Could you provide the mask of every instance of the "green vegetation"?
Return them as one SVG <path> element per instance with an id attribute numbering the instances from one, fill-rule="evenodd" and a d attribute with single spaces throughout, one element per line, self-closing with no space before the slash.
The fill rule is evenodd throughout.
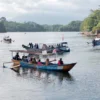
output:
<path id="1" fill-rule="evenodd" d="M 18 22 L 6 21 L 5 20 L 4 24 L 6 28 L 7 31 L 10 32 L 35 32 L 39 31 L 37 32 L 44 31 L 46 30 L 42 27 L 44 26 L 42 26 L 33 22 L 17 23 Z"/>
<path id="2" fill-rule="evenodd" d="M 5 18 L 3 17 L 1 18 L 0 19 L 0 33 L 2 33 L 6 32 L 6 29 L 4 25 Z"/>
<path id="3" fill-rule="evenodd" d="M 2 19 L 1 23 L 2 21 L 3 28 L 0 26 L 1 27 L 0 31 L 2 31 L 2 28 L 4 30 L 6 27 L 7 32 L 45 32 L 47 31 L 52 32 L 50 31 L 54 32 L 67 31 L 79 31 L 80 29 L 81 21 L 73 21 L 67 25 L 40 25 L 36 23 L 32 22 L 28 22 L 20 23 L 11 21 L 7 21 L 5 17 L 1 17 L 3 18 L 0 18 L 1 21 Z"/>
<path id="4" fill-rule="evenodd" d="M 2 33 L 6 32 L 5 26 L 4 26 L 3 22 L 0 22 L 0 33 Z"/>
<path id="5" fill-rule="evenodd" d="M 80 29 L 81 21 L 73 21 L 67 25 L 61 27 L 60 31 L 79 31 Z"/>
<path id="6" fill-rule="evenodd" d="M 80 29 L 81 21 L 73 21 L 71 22 L 67 25 L 43 25 L 44 29 L 47 31 L 59 31 L 57 32 L 64 31 L 80 31 Z"/>
<path id="7" fill-rule="evenodd" d="M 100 30 L 100 10 L 98 9 L 96 10 L 93 11 L 93 9 L 91 13 L 87 18 L 85 18 L 81 25 L 81 31 L 88 31 L 88 32 L 92 31 L 94 33 L 98 30 Z"/>

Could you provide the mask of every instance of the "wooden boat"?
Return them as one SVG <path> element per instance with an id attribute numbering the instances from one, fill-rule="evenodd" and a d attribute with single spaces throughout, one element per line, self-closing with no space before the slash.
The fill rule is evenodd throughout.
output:
<path id="1" fill-rule="evenodd" d="M 76 63 L 65 64 L 60 66 L 57 64 L 50 63 L 47 67 L 43 61 L 42 64 L 43 65 L 31 64 L 26 61 L 29 61 L 24 59 L 20 60 L 22 59 L 18 60 L 14 60 L 14 58 L 12 61 L 14 66 L 25 68 L 33 68 L 43 70 L 54 71 L 58 71 L 67 72 L 71 70 L 76 64 Z M 13 52 L 17 52 L 18 54 L 18 52 L 23 53 L 34 54 L 34 52 L 25 51 L 21 50 L 10 50 L 12 53 L 12 59 L 13 57 Z M 4 65 L 2 66 L 6 67 L 5 66 L 4 64 L 7 63 L 12 63 L 10 62 L 6 62 L 2 64 Z M 54 61 L 54 60 L 53 59 L 53 61 Z"/>
<path id="2" fill-rule="evenodd" d="M 42 53 L 42 51 L 47 50 L 47 53 L 52 53 L 52 49 L 46 48 L 48 49 L 36 49 L 35 47 L 31 48 L 29 46 L 23 45 L 22 46 L 22 47 L 29 51 L 38 52 L 38 53 Z"/>
<path id="3" fill-rule="evenodd" d="M 57 54 L 62 54 L 66 52 L 70 52 L 70 48 L 67 46 L 67 42 L 61 42 L 59 45 L 54 47 L 54 46 L 50 48 L 51 47 L 46 47 L 45 50 L 47 50 L 48 53 L 52 53 L 55 48 L 57 52 Z M 34 48 L 36 47 L 30 48 L 29 46 L 23 45 L 22 46 L 22 47 L 29 51 L 32 51 L 42 53 L 42 52 L 44 49 L 43 48 L 39 49 Z"/>
<path id="4" fill-rule="evenodd" d="M 28 62 L 20 61 L 20 66 L 23 68 L 34 68 L 42 70 L 56 71 L 58 71 L 67 72 L 71 70 L 76 64 L 76 63 L 65 64 L 60 66 L 57 65 L 59 64 L 53 64 L 51 63 L 50 65 L 46 66 L 45 64 L 41 65 L 37 65 L 26 63 Z"/>
<path id="5" fill-rule="evenodd" d="M 14 67 L 16 65 L 20 65 L 20 60 L 16 60 L 12 59 L 12 60 Z"/>

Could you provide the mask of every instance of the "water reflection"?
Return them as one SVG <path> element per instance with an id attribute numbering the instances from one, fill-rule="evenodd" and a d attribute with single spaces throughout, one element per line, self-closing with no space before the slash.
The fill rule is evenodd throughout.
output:
<path id="1" fill-rule="evenodd" d="M 27 79 L 29 78 L 33 79 L 42 80 L 46 83 L 50 83 L 56 81 L 57 79 L 59 83 L 62 84 L 63 81 L 67 81 L 74 82 L 74 78 L 73 77 L 70 73 L 66 73 L 53 71 L 46 71 L 34 69 L 20 68 L 15 68 L 17 69 L 13 68 L 12 70 L 18 73 L 16 74 L 21 77 L 23 77 Z"/>

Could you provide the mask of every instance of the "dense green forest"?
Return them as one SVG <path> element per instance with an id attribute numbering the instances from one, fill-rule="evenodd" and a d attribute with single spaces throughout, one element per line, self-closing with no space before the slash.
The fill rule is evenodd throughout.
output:
<path id="1" fill-rule="evenodd" d="M 86 18 L 84 20 L 81 25 L 81 31 L 88 31 L 88 32 L 92 31 L 92 33 L 96 33 L 97 30 L 100 30 L 100 10 L 98 9 L 94 10 L 92 10 L 90 15 Z"/>
<path id="2" fill-rule="evenodd" d="M 67 25 L 40 25 L 34 22 L 28 22 L 20 23 L 11 21 L 7 21 L 5 17 L 1 17 L 3 18 L 0 18 L 1 22 L 3 22 L 3 26 L 4 24 L 3 28 L 0 26 L 1 29 L 0 29 L 2 33 L 2 29 L 4 29 L 5 28 L 7 32 L 43 32 L 50 31 L 48 32 L 53 31 L 55 32 L 56 30 L 56 32 L 65 31 L 79 31 L 80 29 L 81 21 L 73 21 Z"/>
<path id="3" fill-rule="evenodd" d="M 5 31 L 6 33 L 6 29 L 3 23 L 4 22 L 0 22 L 0 32 L 4 33 Z"/>
<path id="4" fill-rule="evenodd" d="M 80 31 L 80 29 L 81 21 L 73 21 L 71 22 L 67 25 L 42 25 L 46 31 L 60 31 L 58 32 L 63 31 Z"/>
<path id="5" fill-rule="evenodd" d="M 0 32 L 4 33 L 5 31 L 6 33 L 6 29 L 4 25 L 5 18 L 3 16 L 0 20 Z"/>

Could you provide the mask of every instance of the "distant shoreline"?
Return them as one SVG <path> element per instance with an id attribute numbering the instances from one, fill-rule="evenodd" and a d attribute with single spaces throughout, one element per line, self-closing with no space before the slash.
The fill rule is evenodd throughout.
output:
<path id="1" fill-rule="evenodd" d="M 82 32 L 80 33 L 86 36 L 96 36 L 98 34 L 94 34 L 91 32 Z"/>

